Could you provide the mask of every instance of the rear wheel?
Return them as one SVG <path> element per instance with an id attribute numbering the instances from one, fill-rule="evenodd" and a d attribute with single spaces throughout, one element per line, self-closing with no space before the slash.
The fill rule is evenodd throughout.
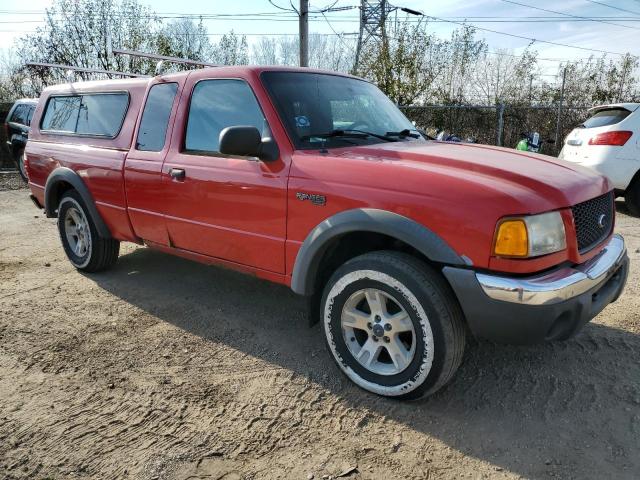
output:
<path id="1" fill-rule="evenodd" d="M 403 253 L 382 251 L 366 254 L 348 261 L 334 273 L 325 288 L 321 304 L 326 341 L 332 356 L 344 374 L 360 387 L 380 395 L 405 399 L 416 398 L 433 393 L 448 383 L 461 363 L 465 344 L 465 332 L 462 311 L 449 286 L 439 274 L 424 262 Z"/>
<path id="2" fill-rule="evenodd" d="M 63 247 L 69 260 L 79 271 L 94 272 L 107 269 L 116 263 L 119 252 L 119 241 L 109 238 L 105 238 L 100 236 L 91 217 L 88 213 L 84 202 L 79 194 L 74 190 L 70 190 L 63 195 L 58 208 L 58 227 Z"/>
<path id="3" fill-rule="evenodd" d="M 20 175 L 23 181 L 27 182 L 28 180 L 25 163 L 25 148 L 20 148 L 16 153 L 15 158 L 15 162 L 18 169 Z"/>
<path id="4" fill-rule="evenodd" d="M 640 216 L 640 175 L 636 175 L 636 178 L 632 182 L 627 189 L 625 193 L 625 203 L 631 214 L 635 216 Z"/>

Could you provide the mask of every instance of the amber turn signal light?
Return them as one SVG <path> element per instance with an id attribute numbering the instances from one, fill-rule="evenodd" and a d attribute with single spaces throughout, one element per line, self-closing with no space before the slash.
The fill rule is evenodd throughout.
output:
<path id="1" fill-rule="evenodd" d="M 499 225 L 496 234 L 494 248 L 494 253 L 496 256 L 515 257 L 526 257 L 528 254 L 528 237 L 526 225 L 524 219 L 514 219 L 512 220 L 504 220 Z"/>

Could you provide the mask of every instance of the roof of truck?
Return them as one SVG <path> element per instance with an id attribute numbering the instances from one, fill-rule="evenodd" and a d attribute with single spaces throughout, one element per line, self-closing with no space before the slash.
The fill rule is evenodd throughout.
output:
<path id="1" fill-rule="evenodd" d="M 15 101 L 14 104 L 36 104 L 38 103 L 38 99 L 36 98 L 22 98 Z"/>
<path id="2" fill-rule="evenodd" d="M 47 88 L 43 91 L 49 94 L 76 92 L 80 93 L 85 92 L 97 91 L 116 88 L 126 90 L 134 88 L 145 88 L 154 77 L 138 77 L 134 78 L 113 79 L 90 81 L 84 81 L 54 85 Z M 165 80 L 169 81 L 175 78 L 180 78 L 197 72 L 200 73 L 204 70 L 215 69 L 216 72 L 223 75 L 227 72 L 232 75 L 236 75 L 240 72 L 252 72 L 258 74 L 267 71 L 298 72 L 330 74 L 348 77 L 357 78 L 348 74 L 332 71 L 308 68 L 281 66 L 221 66 L 219 67 L 207 67 L 203 69 L 190 70 L 162 75 L 160 77 Z"/>
<path id="3" fill-rule="evenodd" d="M 46 88 L 43 92 L 48 94 L 76 92 L 78 93 L 109 89 L 114 89 L 117 85 L 117 88 L 127 90 L 133 88 L 145 88 L 151 79 L 151 77 L 145 77 L 143 78 L 136 78 L 114 79 L 91 81 L 85 81 L 70 83 L 58 84 Z"/>

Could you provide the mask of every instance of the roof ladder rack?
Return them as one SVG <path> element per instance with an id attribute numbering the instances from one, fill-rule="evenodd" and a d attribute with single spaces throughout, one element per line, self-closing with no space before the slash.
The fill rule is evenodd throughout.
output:
<path id="1" fill-rule="evenodd" d="M 206 62 L 202 62 L 184 58 L 168 56 L 137 51 L 121 49 L 111 49 L 112 53 L 116 55 L 127 55 L 158 60 L 158 64 L 156 66 L 156 75 L 161 75 L 164 71 L 163 66 L 164 62 L 175 63 L 204 67 L 218 67 L 221 65 Z"/>
<path id="2" fill-rule="evenodd" d="M 42 67 L 56 69 L 62 69 L 67 71 L 67 80 L 71 82 L 73 81 L 73 77 L 72 73 L 76 71 L 88 73 L 104 74 L 128 77 L 149 77 L 148 75 L 129 73 L 117 71 L 112 71 L 108 70 L 87 68 L 68 65 L 37 62 L 26 62 L 24 66 L 31 67 Z"/>

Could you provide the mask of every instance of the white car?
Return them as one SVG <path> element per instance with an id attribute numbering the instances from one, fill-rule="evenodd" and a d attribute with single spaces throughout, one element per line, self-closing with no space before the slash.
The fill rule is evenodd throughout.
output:
<path id="1" fill-rule="evenodd" d="M 625 201 L 631 213 L 640 217 L 640 103 L 621 103 L 595 107 L 589 111 L 590 117 L 567 136 L 558 158 L 592 168 L 609 178 L 613 184 L 617 194 L 625 197 Z"/>

